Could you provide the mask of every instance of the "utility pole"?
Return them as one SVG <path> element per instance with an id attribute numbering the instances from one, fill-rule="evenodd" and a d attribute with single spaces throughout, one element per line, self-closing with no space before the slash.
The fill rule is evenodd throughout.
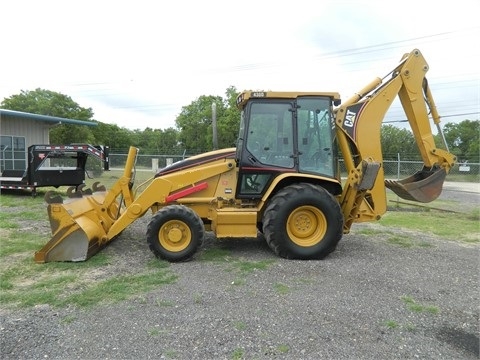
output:
<path id="1" fill-rule="evenodd" d="M 219 149 L 218 148 L 217 127 L 216 110 L 216 103 L 212 103 L 212 120 L 213 138 L 213 150 Z"/>

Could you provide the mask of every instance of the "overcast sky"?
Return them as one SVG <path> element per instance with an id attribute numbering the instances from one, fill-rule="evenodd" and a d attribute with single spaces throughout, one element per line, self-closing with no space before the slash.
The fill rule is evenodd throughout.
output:
<path id="1" fill-rule="evenodd" d="M 0 2 L 1 63 L 0 70 L 0 101 L 23 90 L 45 89 L 68 95 L 82 107 L 92 107 L 96 120 L 132 129 L 175 127 L 176 117 L 182 108 L 203 95 L 224 95 L 228 86 L 235 86 L 239 91 L 246 89 L 316 91 L 338 91 L 345 100 L 377 76 L 382 77 L 396 65 L 404 53 L 416 48 L 421 50 L 430 66 L 427 76 L 443 123 L 480 119 L 480 28 L 479 24 L 480 4 L 479 0 L 433 1 L 316 0 L 274 1 L 181 0 L 171 1 L 90 1 L 17 0 Z M 387 116 L 386 121 L 397 121 L 405 118 L 397 102 Z"/>

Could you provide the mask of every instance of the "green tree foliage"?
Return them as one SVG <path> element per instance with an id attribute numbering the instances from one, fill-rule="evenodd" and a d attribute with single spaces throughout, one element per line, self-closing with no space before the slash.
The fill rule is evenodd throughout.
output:
<path id="1" fill-rule="evenodd" d="M 183 150 L 178 146 L 178 142 L 177 140 L 178 134 L 176 130 L 172 128 L 164 129 L 153 129 L 148 127 L 144 130 L 137 130 L 133 131 L 133 143 L 131 144 L 139 148 L 143 154 L 156 154 L 173 155 L 180 154 Z"/>
<path id="2" fill-rule="evenodd" d="M 225 93 L 226 97 L 224 101 L 224 111 L 221 118 L 217 121 L 218 131 L 218 136 L 219 148 L 225 148 L 235 146 L 238 134 L 240 122 L 240 111 L 236 105 L 236 100 L 239 93 L 234 86 L 230 86 Z"/>
<path id="3" fill-rule="evenodd" d="M 479 157 L 480 153 L 480 120 L 465 120 L 459 123 L 447 123 L 444 127 L 444 133 L 446 141 L 450 151 L 457 156 L 458 160 L 462 162 L 466 161 L 478 163 L 480 161 Z"/>
<path id="4" fill-rule="evenodd" d="M 222 98 L 217 96 L 207 96 L 203 95 L 188 105 L 183 107 L 175 122 L 177 127 L 179 130 L 179 141 L 189 154 L 205 152 L 212 149 L 212 104 L 217 103 L 217 122 L 223 112 L 222 103 Z"/>
<path id="5" fill-rule="evenodd" d="M 132 135 L 132 131 L 125 128 L 122 128 L 114 124 L 109 124 L 98 122 L 97 126 L 91 129 L 95 139 L 95 144 L 105 145 L 110 147 L 111 150 L 118 152 L 123 152 L 127 153 L 130 145 L 133 145 Z"/>
<path id="6" fill-rule="evenodd" d="M 235 104 L 238 93 L 233 85 L 226 90 L 226 98 L 224 99 L 218 96 L 201 96 L 189 105 L 183 107 L 180 114 L 176 120 L 176 125 L 179 132 L 178 140 L 181 146 L 186 149 L 187 153 L 198 153 L 208 151 L 213 149 L 212 109 L 212 104 L 216 104 L 217 131 L 218 147 L 223 148 L 234 146 L 238 131 L 240 119 L 240 113 Z"/>
<path id="7" fill-rule="evenodd" d="M 87 143 L 107 145 L 115 152 L 127 153 L 129 146 L 138 146 L 143 154 L 179 155 L 186 151 L 187 155 L 213 150 L 212 103 L 216 103 L 218 147 L 223 148 L 234 146 L 238 133 L 240 118 L 240 112 L 236 106 L 236 99 L 239 93 L 233 85 L 225 91 L 225 97 L 202 95 L 190 104 L 183 107 L 176 121 L 176 128 L 160 129 L 130 130 L 116 125 L 98 122 L 96 127 L 77 126 L 68 124 L 56 126 L 50 132 L 51 143 L 63 144 L 74 143 Z M 2 108 L 38 114 L 88 121 L 94 121 L 92 108 L 82 108 L 68 96 L 44 89 L 37 89 L 32 91 L 23 91 L 19 94 L 6 98 L 0 104 Z M 479 162 L 480 120 L 465 120 L 457 124 L 447 123 L 444 127 L 445 138 L 451 152 L 455 154 L 460 161 Z M 420 160 L 419 152 L 411 131 L 390 125 L 383 125 L 381 133 L 381 143 L 385 160 L 396 160 L 399 153 L 401 159 Z M 437 146 L 444 148 L 437 134 L 436 139 Z"/>
<path id="8" fill-rule="evenodd" d="M 180 147 L 178 141 L 178 133 L 175 129 L 170 127 L 171 128 L 164 129 L 161 134 L 159 149 L 159 153 L 162 154 L 172 155 L 183 152 L 183 148 Z M 172 154 L 171 151 L 176 151 Z"/>
<path id="9" fill-rule="evenodd" d="M 412 160 L 421 158 L 412 132 L 406 129 L 402 129 L 392 125 L 383 125 L 381 131 L 381 145 L 385 160 L 397 160 L 399 154 L 401 159 L 410 159 Z"/>
<path id="10" fill-rule="evenodd" d="M 63 94 L 38 88 L 32 91 L 21 91 L 21 93 L 4 99 L 1 104 L 2 108 L 13 110 L 51 116 L 88 121 L 92 121 L 93 113 L 92 108 L 84 108 L 80 106 L 68 96 Z M 59 144 L 78 143 L 88 143 L 93 141 L 94 137 L 91 131 L 88 127 L 68 124 L 63 124 L 54 127 L 50 132 L 50 139 L 51 143 Z"/>

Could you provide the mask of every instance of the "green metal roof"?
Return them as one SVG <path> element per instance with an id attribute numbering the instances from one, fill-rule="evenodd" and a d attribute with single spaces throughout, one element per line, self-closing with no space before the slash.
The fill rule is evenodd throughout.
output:
<path id="1" fill-rule="evenodd" d="M 95 122 L 82 120 L 70 119 L 58 117 L 29 113 L 11 110 L 4 109 L 0 109 L 0 118 L 6 116 L 16 118 L 28 119 L 32 120 L 45 122 L 59 124 L 70 124 L 77 125 L 94 126 L 99 125 Z"/>

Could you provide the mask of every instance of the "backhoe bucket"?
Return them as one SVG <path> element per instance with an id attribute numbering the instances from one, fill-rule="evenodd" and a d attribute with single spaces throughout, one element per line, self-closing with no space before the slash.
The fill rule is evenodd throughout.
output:
<path id="1" fill-rule="evenodd" d="M 435 168 L 437 169 L 428 170 L 424 169 L 405 179 L 399 181 L 385 180 L 385 186 L 402 198 L 408 200 L 426 203 L 430 202 L 436 199 L 441 193 L 444 181 L 447 173 L 444 168 Z"/>
<path id="2" fill-rule="evenodd" d="M 39 263 L 55 261 L 70 261 L 74 262 L 85 261 L 98 252 L 107 242 L 106 230 L 103 225 L 105 222 L 96 209 L 98 204 L 102 204 L 105 197 L 105 193 L 95 193 L 79 199 L 75 199 L 69 203 L 53 203 L 48 205 L 48 213 L 53 236 L 49 242 L 40 250 L 35 253 L 35 261 Z M 107 213 L 113 213 L 118 207 L 116 202 Z"/>

